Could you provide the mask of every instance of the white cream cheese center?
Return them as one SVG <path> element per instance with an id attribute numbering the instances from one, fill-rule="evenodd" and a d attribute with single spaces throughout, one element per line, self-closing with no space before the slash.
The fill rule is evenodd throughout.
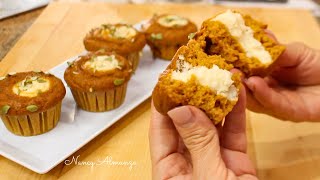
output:
<path id="1" fill-rule="evenodd" d="M 92 70 L 96 71 L 105 71 L 112 70 L 117 68 L 121 69 L 121 68 L 118 61 L 115 57 L 114 55 L 109 56 L 105 55 L 101 56 L 98 56 L 94 57 L 90 60 L 86 62 L 85 61 L 84 68 L 94 69 Z"/>
<path id="2" fill-rule="evenodd" d="M 50 83 L 48 79 L 47 79 L 34 76 L 32 77 L 26 78 L 26 79 L 15 84 L 12 89 L 14 93 L 20 96 L 29 97 L 34 97 L 41 93 L 48 91 L 50 87 Z"/>
<path id="3" fill-rule="evenodd" d="M 168 27 L 180 26 L 184 26 L 188 24 L 188 20 L 182 17 L 175 15 L 166 15 L 168 16 L 164 16 L 160 18 L 159 18 L 157 22 L 163 26 Z"/>
<path id="4" fill-rule="evenodd" d="M 175 80 L 179 80 L 183 82 L 187 82 L 192 78 L 190 77 L 195 76 L 199 84 L 203 86 L 207 86 L 218 94 L 227 98 L 230 100 L 237 100 L 238 96 L 236 87 L 233 85 L 234 81 L 232 79 L 232 73 L 226 70 L 220 69 L 218 66 L 214 65 L 210 68 L 203 66 L 191 67 L 193 66 L 186 62 L 184 62 L 183 69 L 175 71 L 172 72 L 172 74 L 171 78 Z"/>
<path id="5" fill-rule="evenodd" d="M 124 26 L 116 27 L 113 35 L 114 36 L 117 38 L 124 38 L 129 39 L 135 36 L 137 33 L 135 29 L 129 26 L 128 26 L 122 25 Z"/>
<path id="6" fill-rule="evenodd" d="M 245 22 L 241 14 L 232 12 L 231 10 L 226 11 L 226 12 L 219 15 L 212 19 L 212 21 L 218 21 L 225 25 L 228 29 L 230 33 L 240 44 L 243 48 L 247 56 L 251 58 L 254 57 L 260 60 L 262 64 L 267 64 L 271 62 L 272 62 L 272 58 L 270 54 L 259 41 L 254 38 L 254 34 L 253 30 L 249 27 L 245 25 Z"/>

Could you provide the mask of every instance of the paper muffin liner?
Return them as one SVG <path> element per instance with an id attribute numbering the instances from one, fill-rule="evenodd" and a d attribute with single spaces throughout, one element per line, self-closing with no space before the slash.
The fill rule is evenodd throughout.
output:
<path id="1" fill-rule="evenodd" d="M 133 73 L 135 70 L 136 70 L 139 64 L 140 58 L 140 52 L 133 52 L 129 54 L 128 53 L 127 58 L 128 60 L 132 66 Z"/>
<path id="2" fill-rule="evenodd" d="M 60 118 L 61 112 L 61 102 L 58 103 L 58 104 L 51 108 L 46 111 L 38 113 L 34 113 L 27 115 L 9 116 L 11 115 L 1 115 L 1 118 L 7 129 L 11 132 L 16 135 L 23 136 L 32 136 L 42 134 L 47 132 L 54 128 L 57 124 Z"/>
<path id="3" fill-rule="evenodd" d="M 175 44 L 174 45 L 162 46 L 151 46 L 151 50 L 152 50 L 154 56 L 157 57 L 158 57 L 165 60 L 171 60 L 175 54 L 176 52 L 179 48 L 180 47 Z"/>
<path id="4" fill-rule="evenodd" d="M 74 89 L 70 89 L 76 102 L 79 107 L 87 111 L 94 112 L 102 112 L 111 110 L 116 108 L 120 106 L 124 101 L 126 94 L 127 87 L 127 83 L 125 83 L 113 89 L 108 90 L 104 92 L 84 92 L 78 91 Z"/>

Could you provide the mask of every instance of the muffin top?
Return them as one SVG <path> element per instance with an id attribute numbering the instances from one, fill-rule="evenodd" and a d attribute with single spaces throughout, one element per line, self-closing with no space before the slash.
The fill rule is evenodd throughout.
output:
<path id="1" fill-rule="evenodd" d="M 161 15 L 156 15 L 151 19 L 147 25 L 143 26 L 144 31 L 146 35 L 147 41 L 151 41 L 156 44 L 163 45 L 175 43 L 180 44 L 185 44 L 188 40 L 188 35 L 197 31 L 197 28 L 195 24 L 186 18 L 176 15 L 168 14 L 165 14 Z"/>
<path id="2" fill-rule="evenodd" d="M 61 80 L 50 74 L 36 71 L 38 72 L 28 72 L 12 73 L 0 78 L 0 114 L 7 115 L 24 115 L 32 113 L 41 112 L 45 111 L 50 108 L 54 106 L 64 98 L 66 92 L 63 84 Z"/>
<path id="3" fill-rule="evenodd" d="M 145 44 L 145 38 L 143 34 L 130 25 L 124 24 L 104 24 L 99 27 L 92 29 L 86 36 L 84 40 L 84 44 L 86 49 L 90 51 L 96 51 L 100 49 L 104 49 L 110 51 L 114 51 L 120 54 L 127 54 L 131 52 L 141 51 Z"/>
<path id="4" fill-rule="evenodd" d="M 76 61 L 69 63 L 69 67 L 65 71 L 64 77 L 68 85 L 73 89 L 84 92 L 105 91 L 109 89 L 112 89 L 125 83 L 130 80 L 132 69 L 128 61 L 123 57 L 114 53 L 102 51 L 99 51 L 94 53 L 89 53 L 84 56 L 80 56 Z"/>

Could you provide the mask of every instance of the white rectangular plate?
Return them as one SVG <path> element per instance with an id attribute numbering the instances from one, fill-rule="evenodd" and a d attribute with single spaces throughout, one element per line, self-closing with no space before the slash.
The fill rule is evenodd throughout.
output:
<path id="1" fill-rule="evenodd" d="M 7 130 L 2 122 L 0 122 L 0 155 L 1 155 L 31 170 L 41 174 L 46 173 L 76 151 L 109 127 L 149 97 L 151 96 L 152 90 L 156 83 L 159 75 L 166 67 L 170 62 L 153 58 L 148 46 L 143 51 L 139 66 L 137 70 L 129 82 L 126 97 L 124 103 L 118 108 L 111 111 L 100 113 L 92 113 L 84 111 L 80 109 L 75 109 L 75 103 L 69 89 L 67 88 L 67 94 L 63 101 L 61 119 L 57 126 L 49 132 L 41 135 L 30 137 L 22 137 L 14 135 Z M 57 66 L 50 71 L 53 74 L 63 80 L 63 76 L 64 72 L 67 67 L 67 61 L 72 61 L 78 57 L 73 57 L 62 64 Z"/>
<path id="2" fill-rule="evenodd" d="M 24 1 L 18 0 L 1 0 L 0 3 L 0 19 L 1 19 L 15 15 L 23 12 L 27 11 L 44 6 L 48 4 L 50 0 L 22 0 Z"/>

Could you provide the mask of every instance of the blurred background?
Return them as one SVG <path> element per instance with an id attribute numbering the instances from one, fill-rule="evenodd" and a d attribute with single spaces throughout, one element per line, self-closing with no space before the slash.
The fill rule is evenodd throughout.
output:
<path id="1" fill-rule="evenodd" d="M 29 28 L 34 21 L 40 14 L 43 10 L 46 5 L 50 3 L 50 1 L 59 2 L 98 2 L 121 3 L 131 3 L 135 4 L 148 3 L 192 3 L 213 4 L 234 6 L 241 7 L 252 7 L 275 8 L 294 8 L 305 9 L 310 10 L 320 23 L 320 0 L 0 0 L 0 61 L 12 47 L 26 30 Z"/>
<path id="2" fill-rule="evenodd" d="M 262 7 L 283 8 L 299 8 L 308 9 L 314 12 L 314 16 L 320 17 L 320 10 L 319 3 L 320 5 L 320 0 L 51 0 L 51 1 L 70 2 L 98 2 L 121 3 L 200 3 L 215 4 L 228 5 L 240 7 Z M 0 0 L 0 19 L 2 19 L 23 12 L 44 6 L 48 4 L 50 0 Z"/>

